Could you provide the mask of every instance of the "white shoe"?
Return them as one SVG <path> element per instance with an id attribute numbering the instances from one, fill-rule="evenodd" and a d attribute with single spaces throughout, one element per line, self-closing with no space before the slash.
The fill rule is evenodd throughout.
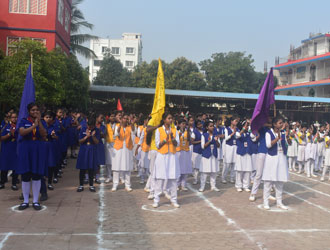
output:
<path id="1" fill-rule="evenodd" d="M 181 190 L 184 191 L 188 191 L 188 190 L 186 187 L 182 187 Z"/>
<path id="2" fill-rule="evenodd" d="M 224 184 L 227 184 L 227 181 L 225 180 L 220 181 Z"/>
<path id="3" fill-rule="evenodd" d="M 211 191 L 220 192 L 220 190 L 216 187 L 212 188 L 211 187 Z"/>
<path id="4" fill-rule="evenodd" d="M 149 200 L 153 200 L 154 199 L 154 195 L 150 194 L 149 194 L 147 198 Z"/>
<path id="5" fill-rule="evenodd" d="M 117 189 L 118 188 L 114 187 L 110 190 L 113 192 L 117 191 Z"/>
<path id="6" fill-rule="evenodd" d="M 269 205 L 265 205 L 262 207 L 266 210 L 270 210 L 270 206 Z"/>
<path id="7" fill-rule="evenodd" d="M 144 191 L 148 193 L 150 192 L 150 189 L 146 188 L 144 188 Z"/>
<path id="8" fill-rule="evenodd" d="M 127 186 L 126 191 L 129 192 L 133 191 L 133 189 L 129 187 L 128 188 Z"/>
<path id="9" fill-rule="evenodd" d="M 143 184 L 144 184 L 144 181 L 142 180 L 138 183 Z"/>
<path id="10" fill-rule="evenodd" d="M 276 199 L 274 196 L 270 195 L 269 198 L 269 200 L 271 200 L 275 201 Z"/>
<path id="11" fill-rule="evenodd" d="M 194 180 L 193 185 L 197 185 L 198 183 L 198 181 Z"/>
<path id="12" fill-rule="evenodd" d="M 315 178 L 318 176 L 314 174 L 310 175 Z"/>
<path id="13" fill-rule="evenodd" d="M 241 188 L 237 188 L 237 192 L 242 192 L 243 190 Z"/>
<path id="14" fill-rule="evenodd" d="M 289 171 L 292 172 L 294 170 L 291 168 L 289 168 Z"/>
<path id="15" fill-rule="evenodd" d="M 309 178 L 311 178 L 311 175 L 309 174 L 306 176 Z"/>
<path id="16" fill-rule="evenodd" d="M 281 205 L 277 205 L 277 207 L 283 210 L 286 210 L 290 209 L 286 206 L 282 204 Z"/>
<path id="17" fill-rule="evenodd" d="M 110 183 L 111 182 L 111 178 L 107 178 L 105 181 L 105 183 Z"/>
<path id="18" fill-rule="evenodd" d="M 297 174 L 301 174 L 301 173 L 300 169 L 297 173 Z"/>
<path id="19" fill-rule="evenodd" d="M 236 182 L 234 180 L 230 180 L 230 183 L 233 184 Z"/>
<path id="20" fill-rule="evenodd" d="M 172 203 L 172 205 L 176 208 L 180 208 L 180 205 L 179 204 L 175 202 L 176 203 Z"/>
<path id="21" fill-rule="evenodd" d="M 251 191 L 249 188 L 245 188 L 244 191 L 248 192 L 252 192 Z"/>
<path id="22" fill-rule="evenodd" d="M 159 206 L 159 204 L 155 202 L 154 202 L 152 206 L 154 207 L 152 208 L 158 208 Z"/>
<path id="23" fill-rule="evenodd" d="M 171 196 L 166 192 L 164 192 L 165 197 L 169 200 L 171 199 Z"/>
<path id="24" fill-rule="evenodd" d="M 253 201 L 252 202 L 256 200 L 255 195 L 250 195 L 249 200 L 249 201 Z"/>
<path id="25" fill-rule="evenodd" d="M 201 188 L 197 191 L 201 192 L 204 192 L 204 189 Z"/>
<path id="26" fill-rule="evenodd" d="M 323 177 L 322 176 L 320 180 L 321 182 L 325 181 L 325 178 Z"/>

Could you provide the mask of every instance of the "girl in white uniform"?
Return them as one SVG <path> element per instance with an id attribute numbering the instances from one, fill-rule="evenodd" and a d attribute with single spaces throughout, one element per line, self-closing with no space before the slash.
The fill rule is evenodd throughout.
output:
<path id="1" fill-rule="evenodd" d="M 178 129 L 180 141 L 180 144 L 178 148 L 177 146 L 177 152 L 179 160 L 180 170 L 180 176 L 178 180 L 178 188 L 182 187 L 181 188 L 181 190 L 185 191 L 189 190 L 186 187 L 186 182 L 188 175 L 192 173 L 192 167 L 191 154 L 189 149 L 190 135 L 190 130 L 186 128 L 186 121 L 181 119 L 178 123 Z"/>
<path id="2" fill-rule="evenodd" d="M 299 168 L 298 172 L 297 172 L 298 174 L 302 173 L 303 164 L 305 163 L 305 156 L 306 138 L 306 129 L 308 129 L 304 126 L 297 134 L 298 146 L 298 153 L 297 160 Z"/>
<path id="3" fill-rule="evenodd" d="M 321 170 L 323 166 L 323 162 L 325 155 L 325 126 L 323 125 L 321 125 L 319 131 L 318 130 L 317 145 L 317 157 L 315 165 L 315 171 L 321 171 Z"/>
<path id="4" fill-rule="evenodd" d="M 173 118 L 171 114 L 165 112 L 162 118 L 163 118 L 164 125 L 156 130 L 155 138 L 155 142 L 158 150 L 157 151 L 154 168 L 155 188 L 154 200 L 153 207 L 158 208 L 160 199 L 159 197 L 165 190 L 169 193 L 171 202 L 173 206 L 177 208 L 180 207 L 177 201 L 177 180 L 180 175 L 180 169 L 178 157 L 176 153 L 176 149 L 179 145 L 179 133 L 177 133 L 176 129 L 171 127 L 172 121 L 173 123 Z M 167 183 L 166 187 L 163 186 L 166 181 Z"/>
<path id="5" fill-rule="evenodd" d="M 217 173 L 219 172 L 218 149 L 220 146 L 220 141 L 218 136 L 214 135 L 214 122 L 210 121 L 205 122 L 206 133 L 204 133 L 201 139 L 202 155 L 202 163 L 200 168 L 201 178 L 201 185 L 199 191 L 202 192 L 204 191 L 207 177 L 208 173 L 210 176 L 210 180 L 211 190 L 217 192 L 221 191 L 216 187 L 216 181 Z"/>
<path id="6" fill-rule="evenodd" d="M 283 188 L 284 182 L 288 182 L 288 165 L 286 156 L 287 150 L 287 146 L 286 133 L 279 130 L 283 127 L 283 122 L 282 118 L 274 117 L 272 122 L 273 128 L 266 133 L 266 145 L 268 149 L 268 152 L 266 156 L 262 179 L 264 182 L 264 209 L 269 210 L 270 208 L 269 203 L 269 199 L 271 192 L 272 185 L 275 187 L 276 195 L 277 207 L 278 207 L 284 210 L 288 210 L 288 207 L 284 206 L 282 202 L 282 198 Z M 289 140 L 288 143 L 292 143 Z"/>
<path id="7" fill-rule="evenodd" d="M 120 124 L 116 126 L 115 130 L 114 139 L 115 137 L 114 147 L 113 154 L 114 152 L 112 169 L 113 171 L 113 186 L 112 191 L 116 191 L 119 184 L 120 175 L 122 175 L 125 183 L 125 187 L 128 192 L 132 191 L 130 179 L 131 171 L 133 171 L 133 154 L 132 149 L 133 151 L 134 131 L 135 129 L 134 124 L 128 125 L 128 115 L 123 114 Z"/>
<path id="8" fill-rule="evenodd" d="M 324 137 L 325 145 L 325 154 L 324 165 L 322 174 L 321 181 L 324 181 L 325 179 L 326 172 L 327 172 L 330 166 L 330 138 L 328 134 L 326 133 Z M 329 182 L 330 180 L 330 172 L 329 174 Z"/>
<path id="9" fill-rule="evenodd" d="M 296 160 L 298 153 L 298 142 L 296 133 L 295 128 L 294 128 L 289 131 L 290 137 L 291 143 L 292 141 L 291 145 L 288 145 L 288 150 L 287 155 L 288 159 L 289 169 L 291 171 L 297 171 L 295 166 L 296 164 Z"/>
<path id="10" fill-rule="evenodd" d="M 112 179 L 111 171 L 112 165 L 113 152 L 114 140 L 114 131 L 116 126 L 115 119 L 115 114 L 113 113 L 111 113 L 109 119 L 109 123 L 106 124 L 106 138 L 105 136 L 106 141 L 104 145 L 105 147 L 105 162 L 107 173 L 107 178 L 105 179 L 105 183 L 109 183 Z"/>
<path id="11" fill-rule="evenodd" d="M 314 175 L 314 171 L 315 161 L 317 157 L 317 133 L 315 133 L 315 130 L 313 126 L 311 126 L 308 131 L 306 137 L 305 157 L 306 161 L 305 166 L 308 178 L 312 177 L 316 177 L 318 176 Z"/>
<path id="12" fill-rule="evenodd" d="M 239 118 L 233 117 L 232 117 L 227 120 L 226 119 L 225 140 L 225 145 L 224 164 L 222 174 L 222 183 L 227 183 L 226 178 L 228 171 L 230 171 L 230 183 L 234 183 L 235 174 L 235 170 L 236 154 L 237 149 L 236 142 L 235 133 L 236 135 L 236 127 L 239 121 Z"/>

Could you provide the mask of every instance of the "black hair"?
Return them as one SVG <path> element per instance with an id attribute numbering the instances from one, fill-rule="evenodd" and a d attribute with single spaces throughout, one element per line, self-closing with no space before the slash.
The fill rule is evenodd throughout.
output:
<path id="1" fill-rule="evenodd" d="M 36 106 L 39 108 L 39 106 L 34 102 L 32 102 L 27 105 L 27 110 L 30 112 L 31 109 Z"/>
<path id="2" fill-rule="evenodd" d="M 46 110 L 48 111 L 44 112 L 43 117 L 47 116 L 47 115 L 53 118 L 53 120 L 55 116 L 54 112 L 50 111 L 52 110 Z"/>
<path id="3" fill-rule="evenodd" d="M 196 120 L 195 123 L 195 127 L 197 128 L 198 123 L 202 123 L 201 120 Z"/>
<path id="4" fill-rule="evenodd" d="M 170 114 L 171 116 L 171 113 L 167 111 L 166 113 L 165 111 L 162 117 L 162 121 L 164 121 Z"/>
<path id="5" fill-rule="evenodd" d="M 204 127 L 206 131 L 207 129 L 207 128 L 212 122 L 214 125 L 214 121 L 212 120 L 208 120 L 204 123 Z"/>
<path id="6" fill-rule="evenodd" d="M 232 126 L 231 125 L 231 122 L 234 120 L 238 119 L 240 117 L 236 116 L 232 116 L 232 117 L 227 118 L 225 122 L 225 126 L 228 127 Z"/>
<path id="7" fill-rule="evenodd" d="M 274 123 L 275 125 L 278 121 L 282 120 L 283 122 L 283 118 L 281 116 L 277 116 L 273 118 L 272 121 L 272 126 L 274 129 Z"/>

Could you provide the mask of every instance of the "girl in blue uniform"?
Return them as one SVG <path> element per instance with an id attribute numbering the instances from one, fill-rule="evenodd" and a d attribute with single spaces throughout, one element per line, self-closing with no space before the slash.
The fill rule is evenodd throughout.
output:
<path id="1" fill-rule="evenodd" d="M 80 169 L 79 177 L 80 185 L 77 190 L 77 192 L 82 192 L 84 189 L 83 184 L 84 186 L 84 179 L 86 171 L 88 171 L 89 183 L 90 186 L 89 189 L 92 193 L 96 191 L 93 185 L 93 181 L 94 171 L 96 170 L 98 161 L 97 160 L 97 151 L 96 146 L 99 142 L 100 138 L 100 134 L 99 129 L 95 127 L 95 119 L 88 119 L 87 126 L 82 127 L 79 136 L 80 149 L 79 150 L 76 166 L 77 169 Z"/>
<path id="2" fill-rule="evenodd" d="M 196 120 L 195 123 L 195 130 L 194 128 L 192 135 L 191 133 L 192 144 L 193 146 L 192 161 L 194 172 L 194 180 L 193 184 L 196 185 L 198 182 L 198 174 L 201 166 L 202 154 L 201 140 L 203 133 L 203 125 L 201 121 L 200 120 Z"/>
<path id="3" fill-rule="evenodd" d="M 68 127 L 67 130 L 67 134 L 68 138 L 67 139 L 68 143 L 68 147 L 70 147 L 71 154 L 71 158 L 77 158 L 76 153 L 76 147 L 78 142 L 77 133 L 77 129 L 78 125 L 79 125 L 77 120 L 78 118 L 77 113 L 73 112 L 69 112 L 69 114 L 67 118 Z"/>
<path id="4" fill-rule="evenodd" d="M 100 137 L 98 144 L 96 144 L 97 156 L 97 172 L 95 176 L 95 182 L 99 184 L 101 183 L 99 179 L 100 173 L 99 175 L 100 167 L 101 166 L 105 165 L 105 151 L 104 144 L 102 140 L 104 137 L 105 139 L 106 130 L 105 126 L 103 124 L 104 117 L 103 114 L 98 114 L 96 118 L 96 128 L 98 128 L 99 129 Z"/>
<path id="5" fill-rule="evenodd" d="M 45 157 L 45 150 L 43 141 L 46 137 L 47 133 L 42 123 L 39 108 L 35 103 L 30 103 L 27 107 L 29 116 L 21 120 L 19 124 L 19 133 L 21 137 L 18 142 L 18 164 L 17 173 L 22 175 L 22 191 L 24 199 L 23 203 L 19 206 L 19 210 L 23 210 L 29 207 L 29 198 L 31 183 L 32 179 L 33 204 L 34 210 L 40 210 L 41 206 L 38 201 L 41 184 L 41 177 L 44 176 L 46 170 Z"/>
<path id="6" fill-rule="evenodd" d="M 18 190 L 17 186 L 17 182 L 18 176 L 15 172 L 17 168 L 17 142 L 18 132 L 16 128 L 17 118 L 17 113 L 11 112 L 9 120 L 3 128 L 1 134 L 1 142 L 0 165 L 1 174 L 0 189 L 4 188 L 7 180 L 7 175 L 9 170 L 13 170 L 12 179 L 12 184 L 11 188 L 15 191 Z"/>

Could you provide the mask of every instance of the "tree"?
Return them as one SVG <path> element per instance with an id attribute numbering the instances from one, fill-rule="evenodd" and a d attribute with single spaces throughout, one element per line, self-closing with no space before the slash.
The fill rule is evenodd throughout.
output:
<path id="1" fill-rule="evenodd" d="M 256 92 L 255 86 L 255 82 L 256 78 L 254 67 L 252 64 L 254 62 L 251 55 L 246 56 L 244 52 L 231 52 L 227 53 L 219 53 L 213 54 L 211 58 L 200 62 L 201 69 L 205 72 L 207 84 L 207 88 L 212 91 L 236 92 L 251 93 Z"/>
<path id="2" fill-rule="evenodd" d="M 125 68 L 123 66 L 120 61 L 116 59 L 110 53 L 106 53 L 102 61 L 100 69 L 97 73 L 97 75 L 93 81 L 93 84 L 97 85 L 118 86 L 131 86 L 131 80 L 130 76 L 131 76 L 130 72 Z"/>
<path id="3" fill-rule="evenodd" d="M 85 20 L 83 13 L 79 10 L 78 5 L 82 3 L 84 1 L 82 0 L 73 0 L 72 2 L 71 15 L 71 33 L 70 40 L 71 48 L 72 52 L 76 54 L 77 53 L 87 58 L 94 57 L 96 57 L 94 51 L 82 45 L 83 43 L 92 39 L 96 39 L 99 37 L 84 33 L 86 34 L 81 34 L 79 33 L 82 28 L 86 28 L 90 30 L 94 29 L 93 28 L 93 24 L 90 23 Z"/>

